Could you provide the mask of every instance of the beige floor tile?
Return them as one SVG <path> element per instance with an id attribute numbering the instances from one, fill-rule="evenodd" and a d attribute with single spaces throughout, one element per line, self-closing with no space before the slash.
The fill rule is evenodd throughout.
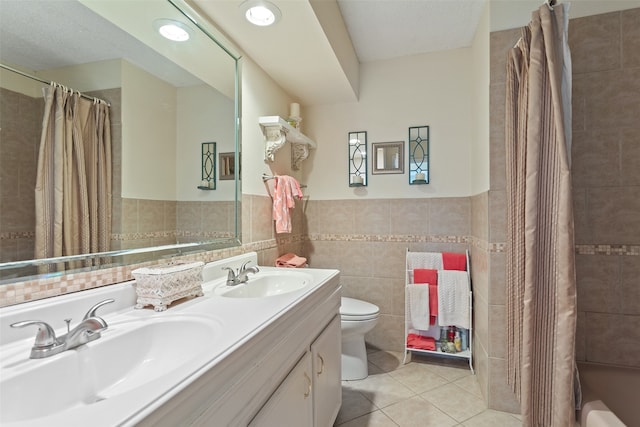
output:
<path id="1" fill-rule="evenodd" d="M 342 404 L 336 420 L 336 424 L 344 423 L 344 422 L 349 421 L 378 409 L 371 401 L 367 399 L 358 391 L 344 385 L 343 381 L 342 394 Z"/>
<path id="2" fill-rule="evenodd" d="M 401 367 L 404 355 L 402 352 L 384 351 L 379 351 L 368 354 L 368 362 L 380 368 L 383 372 L 388 372 L 392 371 Z"/>
<path id="3" fill-rule="evenodd" d="M 381 408 L 408 398 L 416 394 L 407 387 L 387 374 L 371 375 L 365 379 L 360 381 L 355 381 L 349 382 L 349 386 L 353 389 L 359 391 L 365 397 L 372 402 L 378 407 Z"/>
<path id="4" fill-rule="evenodd" d="M 430 363 L 420 362 L 422 363 L 435 373 L 448 380 L 449 381 L 454 381 L 464 377 L 473 375 L 469 369 L 468 365 L 456 363 L 449 364 L 440 362 L 428 362 Z"/>
<path id="5" fill-rule="evenodd" d="M 343 424 L 340 424 L 340 427 L 397 427 L 397 424 L 395 423 L 383 413 L 379 410 L 370 413 L 362 416 Z"/>
<path id="6" fill-rule="evenodd" d="M 484 400 L 466 391 L 457 385 L 451 383 L 419 395 L 427 400 L 451 417 L 460 422 L 464 421 L 484 411 L 487 407 Z"/>
<path id="7" fill-rule="evenodd" d="M 453 383 L 461 387 L 465 390 L 473 394 L 478 397 L 483 399 L 484 397 L 481 390 L 480 386 L 475 375 L 469 375 L 456 380 Z"/>
<path id="8" fill-rule="evenodd" d="M 522 422 L 508 413 L 488 409 L 462 423 L 463 426 L 468 427 L 494 427 L 498 426 L 503 427 L 522 427 Z"/>
<path id="9" fill-rule="evenodd" d="M 435 406 L 418 396 L 414 397 L 384 408 L 382 411 L 400 427 L 440 427 L 453 426 L 458 424 L 458 422 L 441 411 Z"/>
<path id="10" fill-rule="evenodd" d="M 448 381 L 435 373 L 423 364 L 411 363 L 389 373 L 388 374 L 415 392 L 419 394 L 433 389 L 448 383 Z"/>

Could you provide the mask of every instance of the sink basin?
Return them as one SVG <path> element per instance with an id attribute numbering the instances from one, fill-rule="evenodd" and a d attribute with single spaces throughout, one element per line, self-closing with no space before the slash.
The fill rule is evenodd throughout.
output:
<path id="1" fill-rule="evenodd" d="M 249 279 L 246 283 L 234 286 L 220 286 L 214 291 L 218 295 L 230 298 L 261 298 L 281 295 L 301 290 L 307 287 L 313 283 L 312 276 L 309 274 L 297 271 L 284 270 L 276 272 L 261 272 L 249 277 Z"/>
<path id="2" fill-rule="evenodd" d="M 100 339 L 49 358 L 34 360 L 28 359 L 28 349 L 24 349 L 24 355 L 3 366 L 0 381 L 0 424 L 33 421 L 41 417 L 49 416 L 71 409 L 95 404 L 137 389 L 153 381 L 170 377 L 173 372 L 178 372 L 183 376 L 201 367 L 209 358 L 214 346 L 214 338 L 220 331 L 219 324 L 209 318 L 179 316 L 171 319 L 154 318 L 143 321 L 129 321 L 110 325 Z"/>

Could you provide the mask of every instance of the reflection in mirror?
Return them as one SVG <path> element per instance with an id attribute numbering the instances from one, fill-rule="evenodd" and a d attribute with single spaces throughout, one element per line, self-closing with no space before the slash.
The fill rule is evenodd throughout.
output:
<path id="1" fill-rule="evenodd" d="M 367 186 L 367 131 L 360 131 L 358 132 L 349 132 L 348 136 L 349 156 L 349 187 L 356 187 Z"/>
<path id="2" fill-rule="evenodd" d="M 372 143 L 373 159 L 373 165 L 372 174 L 400 174 L 404 173 L 404 142 L 389 142 L 385 143 Z"/>
<path id="3" fill-rule="evenodd" d="M 2 0 L 0 19 L 0 62 L 8 67 L 0 68 L 0 238 L 0 284 L 23 280 L 46 270 L 44 265 L 55 265 L 54 270 L 60 272 L 80 265 L 82 269 L 114 266 L 191 252 L 234 246 L 239 243 L 238 179 L 220 182 L 214 192 L 198 190 L 202 180 L 201 171 L 202 143 L 215 141 L 219 152 L 233 152 L 234 170 L 239 170 L 239 145 L 237 128 L 238 96 L 237 58 L 219 46 L 202 20 L 196 26 L 188 17 L 198 15 L 180 0 L 124 0 L 116 2 L 96 0 L 42 1 Z M 70 253 L 34 260 L 36 223 L 34 194 L 44 111 L 42 82 L 54 81 L 90 97 L 99 97 L 110 104 L 112 151 L 112 223 L 108 249 L 100 249 L 98 254 Z M 164 39 L 154 30 L 154 21 L 160 18 L 180 20 L 191 28 L 192 39 L 181 44 Z"/>

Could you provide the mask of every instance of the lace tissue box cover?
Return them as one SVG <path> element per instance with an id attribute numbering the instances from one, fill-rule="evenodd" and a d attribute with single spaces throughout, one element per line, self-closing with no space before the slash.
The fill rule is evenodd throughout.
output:
<path id="1" fill-rule="evenodd" d="M 202 273 L 204 262 L 177 262 L 173 263 L 136 269 L 132 273 L 136 281 L 136 285 L 137 303 L 135 308 L 140 309 L 147 305 L 153 305 L 156 312 L 166 311 L 168 305 L 177 300 L 186 297 L 203 295 L 202 284 Z"/>

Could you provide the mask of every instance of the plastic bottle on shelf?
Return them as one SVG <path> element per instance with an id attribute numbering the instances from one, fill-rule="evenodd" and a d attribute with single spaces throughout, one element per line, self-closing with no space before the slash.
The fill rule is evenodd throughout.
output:
<path id="1" fill-rule="evenodd" d="M 462 348 L 460 331 L 459 330 L 455 332 L 455 334 L 454 343 L 456 351 L 458 352 L 462 351 Z"/>
<path id="2" fill-rule="evenodd" d="M 448 342 L 454 342 L 454 341 L 456 330 L 455 326 L 449 326 L 448 333 Z"/>

